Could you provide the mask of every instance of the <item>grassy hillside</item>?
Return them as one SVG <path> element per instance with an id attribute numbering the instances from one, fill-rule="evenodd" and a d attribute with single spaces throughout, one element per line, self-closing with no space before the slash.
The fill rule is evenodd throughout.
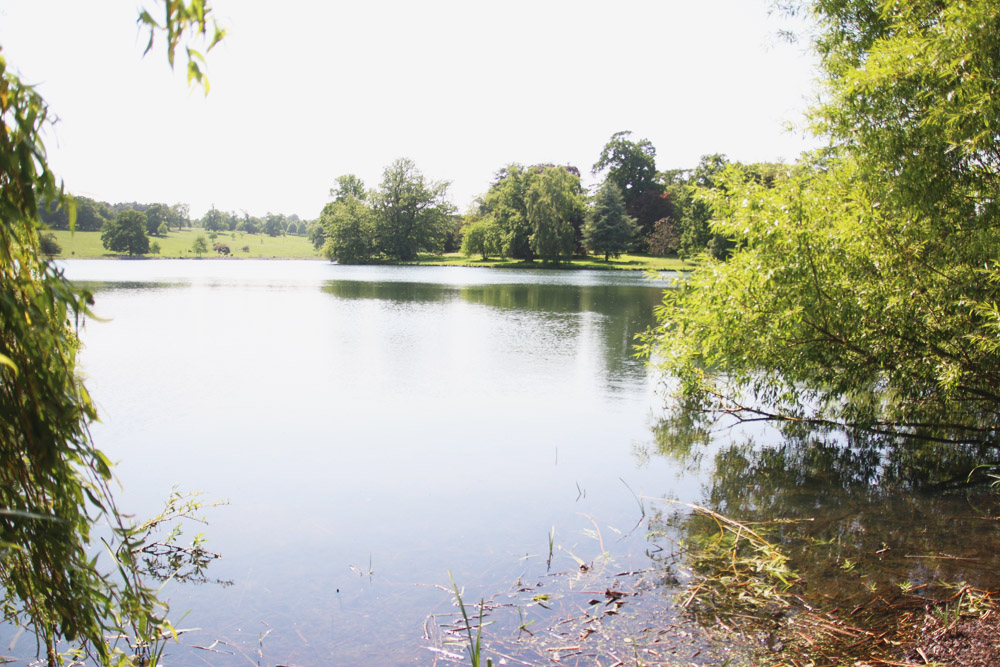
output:
<path id="1" fill-rule="evenodd" d="M 160 253 L 148 256 L 167 258 L 193 258 L 199 256 L 191 250 L 197 236 L 205 236 L 209 251 L 202 257 L 219 257 L 218 253 L 212 250 L 213 242 L 229 245 L 232 257 L 245 258 L 318 259 L 322 256 L 313 247 L 308 238 L 300 236 L 285 236 L 271 237 L 261 234 L 246 234 L 238 232 L 219 233 L 214 242 L 203 229 L 186 229 L 181 231 L 172 231 L 164 237 L 150 237 L 151 246 L 154 241 L 160 245 Z M 112 253 L 103 248 L 99 232 L 86 232 L 52 231 L 63 251 L 57 257 L 88 259 L 118 257 L 117 253 Z"/>

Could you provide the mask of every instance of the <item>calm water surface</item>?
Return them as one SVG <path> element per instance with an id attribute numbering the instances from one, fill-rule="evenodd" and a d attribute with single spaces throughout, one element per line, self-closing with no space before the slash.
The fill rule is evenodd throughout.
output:
<path id="1" fill-rule="evenodd" d="M 435 659 L 425 634 L 429 614 L 453 612 L 449 570 L 471 600 L 510 588 L 521 578 L 545 575 L 550 535 L 554 529 L 554 571 L 572 571 L 601 555 L 604 542 L 621 554 L 617 567 L 629 567 L 631 557 L 644 558 L 644 535 L 630 532 L 642 515 L 636 495 L 699 500 L 703 475 L 663 457 L 647 457 L 660 404 L 656 376 L 631 356 L 634 336 L 649 326 L 664 287 L 637 273 L 557 272 L 421 267 L 342 267 L 318 261 L 66 261 L 66 274 L 95 290 L 97 317 L 83 332 L 82 366 L 103 420 L 92 429 L 96 442 L 117 464 L 122 508 L 142 516 L 156 513 L 175 485 L 230 504 L 207 512 L 210 525 L 189 530 L 208 534 L 210 549 L 223 554 L 209 574 L 234 584 L 173 587 L 169 592 L 174 613 L 190 610 L 179 626 L 201 628 L 168 650 L 169 664 L 245 664 L 262 647 L 264 664 L 429 664 Z"/>
<path id="2" fill-rule="evenodd" d="M 968 482 L 969 470 L 1000 459 L 995 448 L 943 448 L 833 433 L 775 431 L 758 425 L 705 432 L 664 420 L 657 376 L 631 356 L 635 335 L 650 326 L 664 286 L 639 274 L 414 267 L 339 267 L 323 261 L 67 261 L 66 274 L 95 290 L 97 316 L 83 331 L 82 365 L 102 416 L 92 435 L 117 464 L 121 508 L 140 517 L 155 515 L 175 485 L 230 504 L 207 511 L 209 524 L 186 529 L 208 534 L 209 548 L 223 555 L 208 574 L 233 584 L 171 585 L 167 591 L 178 627 L 195 629 L 167 648 L 167 665 L 406 665 L 464 661 L 462 647 L 445 641 L 457 614 L 448 573 L 464 588 L 466 601 L 491 600 L 486 654 L 510 664 L 546 664 L 556 654 L 567 664 L 612 664 L 643 640 L 651 664 L 722 665 L 734 648 L 709 644 L 671 600 L 686 571 L 677 540 L 713 536 L 718 528 L 658 499 L 698 503 L 745 521 L 797 520 L 773 533 L 807 581 L 807 595 L 852 600 L 874 582 L 884 594 L 941 580 L 994 588 L 1000 568 L 997 494 Z M 637 593 L 612 617 L 603 615 L 606 587 Z M 530 642 L 517 640 L 521 622 L 535 630 Z M 578 643 L 584 654 L 550 650 Z M 24 640 L 6 654 L 28 652 Z"/>

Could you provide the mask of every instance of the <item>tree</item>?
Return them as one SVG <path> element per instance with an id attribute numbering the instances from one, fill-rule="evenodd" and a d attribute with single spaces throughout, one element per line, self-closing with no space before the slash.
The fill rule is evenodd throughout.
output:
<path id="1" fill-rule="evenodd" d="M 579 177 L 562 167 L 547 167 L 532 182 L 526 197 L 528 219 L 532 232 L 530 240 L 532 252 L 537 256 L 547 261 L 557 261 L 572 254 L 575 246 L 573 228 L 569 220 L 583 208 Z"/>
<path id="2" fill-rule="evenodd" d="M 413 260 L 421 251 L 437 251 L 441 249 L 451 209 L 446 197 L 448 182 L 428 182 L 412 161 L 406 158 L 397 160 L 383 171 L 383 179 L 378 189 L 371 194 L 370 199 L 374 220 L 377 249 L 387 257 L 394 260 Z"/>
<path id="3" fill-rule="evenodd" d="M 144 211 L 146 218 L 146 226 L 147 234 L 151 236 L 158 235 L 164 235 L 167 231 L 159 232 L 162 224 L 166 231 L 168 223 L 173 214 L 172 210 L 164 204 L 157 203 L 150 206 Z"/>
<path id="4" fill-rule="evenodd" d="M 601 187 L 596 194 L 592 208 L 588 212 L 586 225 L 584 229 L 584 242 L 590 252 L 604 253 L 606 263 L 610 256 L 618 257 L 622 253 L 627 251 L 637 231 L 636 222 L 625 213 L 624 199 L 616 184 L 608 179 Z"/>
<path id="5" fill-rule="evenodd" d="M 314 248 L 318 250 L 324 245 L 326 240 L 324 226 L 319 219 L 309 223 L 307 235 Z"/>
<path id="6" fill-rule="evenodd" d="M 328 259 L 344 264 L 369 263 L 377 255 L 375 222 L 371 209 L 360 199 L 355 196 L 348 194 L 342 198 L 325 206 L 320 218 L 320 223 L 323 227 L 325 241 L 323 252 Z"/>
<path id="7" fill-rule="evenodd" d="M 234 214 L 224 212 L 218 210 L 213 207 L 205 213 L 201 220 L 201 226 L 207 231 L 222 232 L 235 230 L 238 220 Z"/>
<path id="8" fill-rule="evenodd" d="M 641 229 L 643 237 L 651 236 L 655 221 L 671 215 L 669 200 L 663 197 L 664 189 L 657 177 L 655 148 L 648 139 L 632 140 L 630 131 L 622 131 L 614 134 L 605 145 L 592 169 L 594 175 L 605 174 L 605 180 L 613 182 L 622 194 L 627 214 L 635 218 Z"/>
<path id="9" fill-rule="evenodd" d="M 820 27 L 816 45 L 824 70 L 825 102 L 812 112 L 818 128 L 831 138 L 831 148 L 809 157 L 769 186 L 752 171 L 731 168 L 722 175 L 722 189 L 716 189 L 714 230 L 737 240 L 740 246 L 726 263 L 711 262 L 666 298 L 657 335 L 647 341 L 647 351 L 658 353 L 665 371 L 679 377 L 681 397 L 692 405 L 742 417 L 806 421 L 944 443 L 995 442 L 1000 419 L 1000 309 L 1000 272 L 995 251 L 1000 245 L 1000 206 L 994 197 L 1000 169 L 1000 96 L 998 92 L 1000 65 L 1000 5 L 990 0 L 916 2 L 817 0 L 807 5 Z"/>
<path id="10" fill-rule="evenodd" d="M 115 216 L 106 203 L 81 196 L 74 198 L 75 210 L 75 229 L 81 231 L 99 231 L 107 220 Z M 67 230 L 71 228 L 69 206 L 60 206 L 58 200 L 50 203 L 42 200 L 39 207 L 39 218 L 53 229 Z"/>
<path id="11" fill-rule="evenodd" d="M 160 223 L 158 227 L 156 232 L 158 236 L 165 236 L 169 233 L 169 229 L 168 225 L 166 221 Z"/>
<path id="12" fill-rule="evenodd" d="M 256 234 L 260 233 L 263 226 L 262 221 L 258 218 L 244 213 L 243 219 L 238 223 L 236 230 L 251 234 Z"/>
<path id="13" fill-rule="evenodd" d="M 651 142 L 645 138 L 636 142 L 630 139 L 631 131 L 622 131 L 614 134 L 604 147 L 592 170 L 593 175 L 606 171 L 606 180 L 612 180 L 623 194 L 625 202 L 628 206 L 641 194 L 657 185 L 655 159 L 656 151 Z"/>
<path id="14" fill-rule="evenodd" d="M 39 250 L 43 255 L 50 256 L 55 256 L 62 252 L 62 249 L 53 233 L 43 233 L 39 235 Z"/>
<path id="15" fill-rule="evenodd" d="M 284 234 L 287 223 L 283 215 L 268 213 L 265 217 L 261 230 L 269 236 L 274 237 Z"/>
<path id="16" fill-rule="evenodd" d="M 330 189 L 330 197 L 336 201 L 340 201 L 348 197 L 353 197 L 359 200 L 365 200 L 367 195 L 363 180 L 353 174 L 348 174 L 337 177 L 336 181 L 337 185 Z"/>
<path id="17" fill-rule="evenodd" d="M 495 220 L 488 217 L 478 217 L 470 221 L 465 227 L 462 239 L 461 250 L 466 257 L 478 253 L 484 261 L 491 255 L 500 255 L 502 251 L 502 234 Z"/>
<path id="18" fill-rule="evenodd" d="M 208 251 L 208 246 L 206 238 L 202 235 L 198 235 L 192 244 L 192 249 L 199 257 L 203 254 Z"/>
<path id="19" fill-rule="evenodd" d="M 106 222 L 102 230 L 101 237 L 102 244 L 105 248 L 114 252 L 127 252 L 130 256 L 144 254 L 149 252 L 149 241 L 146 230 L 147 226 L 146 216 L 142 213 L 134 210 L 128 210 L 121 213 L 113 220 Z"/>
<path id="20" fill-rule="evenodd" d="M 41 203 L 66 211 L 69 226 L 73 229 L 76 207 L 48 165 L 42 137 L 51 130 L 52 113 L 36 90 L 8 71 L 6 60 L 0 55 L 0 509 L 0 590 L 5 620 L 33 632 L 50 666 L 58 664 L 57 641 L 70 640 L 102 663 L 141 661 L 115 637 L 128 636 L 138 645 L 157 645 L 170 627 L 154 590 L 144 584 L 135 555 L 144 537 L 117 512 L 109 488 L 111 474 L 108 460 L 92 443 L 87 426 L 95 417 L 94 407 L 79 378 L 75 328 L 86 315 L 93 297 L 87 290 L 66 280 L 60 270 L 40 254 L 35 229 Z M 144 21 L 151 35 L 166 34 L 170 63 L 177 46 L 186 43 L 192 35 L 210 36 L 214 24 L 203 1 L 165 3 L 164 22 Z M 98 557 L 91 529 L 97 520 L 110 527 L 106 542 L 115 559 L 113 565 Z M 195 60 L 188 67 L 197 82 L 203 77 Z M 148 657 L 155 663 L 159 655 L 155 651 Z"/>
<path id="21" fill-rule="evenodd" d="M 534 257 L 530 244 L 531 228 L 528 218 L 526 197 L 532 174 L 520 164 L 511 164 L 498 171 L 490 188 L 480 203 L 478 213 L 482 216 L 489 216 L 494 220 L 501 238 L 501 254 L 508 257 L 530 260 Z"/>
<path id="22" fill-rule="evenodd" d="M 182 226 L 191 226 L 190 219 L 190 210 L 187 204 L 178 203 L 171 207 L 172 214 L 168 225 L 175 226 L 179 231 Z"/>

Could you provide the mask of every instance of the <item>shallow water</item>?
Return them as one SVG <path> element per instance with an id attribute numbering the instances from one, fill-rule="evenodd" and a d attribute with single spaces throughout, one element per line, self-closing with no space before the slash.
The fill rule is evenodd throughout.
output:
<path id="1" fill-rule="evenodd" d="M 185 636 L 185 645 L 225 640 L 235 655 L 169 647 L 170 664 L 242 664 L 263 632 L 265 661 L 310 664 L 410 664 L 430 660 L 424 626 L 429 613 L 453 610 L 449 571 L 471 599 L 508 589 L 522 576 L 544 575 L 553 530 L 554 571 L 573 571 L 601 554 L 601 540 L 616 544 L 621 568 L 645 553 L 643 532 L 626 536 L 642 516 L 637 494 L 697 500 L 702 480 L 663 457 L 645 458 L 660 404 L 656 376 L 632 356 L 633 337 L 650 325 L 663 287 L 641 274 L 408 267 L 342 267 L 321 262 L 198 261 L 67 261 L 66 275 L 95 289 L 97 317 L 85 327 L 82 365 L 103 420 L 92 429 L 96 442 L 118 465 L 122 506 L 140 516 L 155 513 L 174 485 L 230 503 L 208 512 L 208 548 L 223 554 L 209 574 L 234 584 L 172 587 L 172 608 L 191 611 L 178 625 L 203 629 Z"/>
<path id="2" fill-rule="evenodd" d="M 760 425 L 686 431 L 681 422 L 665 423 L 658 375 L 632 356 L 635 335 L 650 326 L 665 284 L 633 273 L 498 270 L 449 267 L 341 267 L 321 261 L 66 261 L 66 275 L 95 291 L 97 317 L 83 331 L 82 366 L 103 420 L 92 428 L 96 442 L 117 464 L 122 510 L 142 517 L 156 514 L 174 486 L 229 504 L 206 510 L 209 525 L 188 525 L 186 535 L 205 532 L 209 549 L 222 555 L 207 574 L 232 584 L 170 585 L 166 589 L 178 627 L 193 629 L 165 650 L 168 665 L 397 665 L 463 662 L 464 646 L 454 642 L 457 611 L 450 577 L 462 587 L 466 603 L 488 600 L 486 654 L 516 664 L 545 664 L 558 654 L 565 664 L 610 664 L 641 649 L 647 664 L 721 664 L 743 650 L 710 639 L 673 601 L 688 573 L 679 541 L 711 534 L 717 528 L 662 498 L 706 506 L 743 521 L 759 521 L 808 581 L 807 595 L 853 604 L 874 582 L 880 596 L 941 580 L 995 587 L 1000 566 L 996 494 L 966 481 L 972 467 L 997 460 L 996 450 L 927 448 L 829 433 L 782 433 Z M 630 593 L 620 608 L 605 601 L 608 588 Z M 26 655 L 31 648 L 23 639 L 4 655 Z"/>

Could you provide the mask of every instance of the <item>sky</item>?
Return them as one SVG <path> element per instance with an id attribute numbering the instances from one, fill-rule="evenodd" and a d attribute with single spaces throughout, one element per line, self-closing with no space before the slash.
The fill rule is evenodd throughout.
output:
<path id="1" fill-rule="evenodd" d="M 114 203 L 122 201 L 188 203 L 195 218 L 211 208 L 261 215 L 269 212 L 317 218 L 337 177 L 352 172 L 376 188 L 386 166 L 398 158 L 410 158 L 430 181 L 450 181 L 449 198 L 461 213 L 488 188 L 495 173 L 507 164 L 565 163 L 579 167 L 586 187 L 596 182 L 590 171 L 604 144 L 619 130 L 653 142 L 659 170 L 694 167 L 702 155 L 720 152 L 737 161 L 791 161 L 818 142 L 801 129 L 803 113 L 815 95 L 815 67 L 804 41 L 791 45 L 778 37 L 780 28 L 802 28 L 769 13 L 770 0 L 550 0 L 377 0 L 316 2 L 312 0 L 213 0 L 214 14 L 229 34 L 208 56 L 209 95 L 187 85 L 182 53 L 175 72 L 168 67 L 161 41 L 143 58 L 146 36 L 135 23 L 142 0 L 0 0 L 0 43 L 9 68 L 41 93 L 59 119 L 46 139 L 50 164 L 72 193 Z"/>

